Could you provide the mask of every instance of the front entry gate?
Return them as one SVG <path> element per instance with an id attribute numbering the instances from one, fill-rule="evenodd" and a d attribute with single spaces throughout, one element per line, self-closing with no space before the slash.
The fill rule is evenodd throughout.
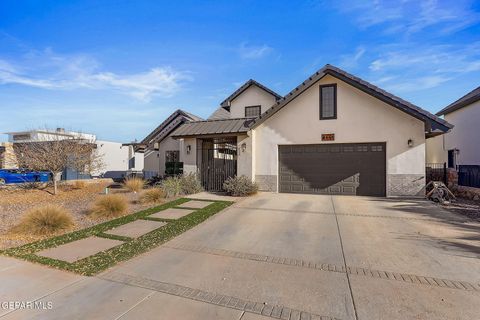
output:
<path id="1" fill-rule="evenodd" d="M 205 190 L 210 191 L 222 191 L 225 180 L 236 175 L 237 171 L 237 143 L 236 136 L 232 138 L 220 139 L 202 139 L 201 145 L 201 149 L 199 153 L 200 157 L 200 172 L 202 185 Z"/>

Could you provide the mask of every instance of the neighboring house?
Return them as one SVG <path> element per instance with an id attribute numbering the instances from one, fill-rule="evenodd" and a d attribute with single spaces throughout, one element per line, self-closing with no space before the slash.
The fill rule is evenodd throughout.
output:
<path id="1" fill-rule="evenodd" d="M 480 122 L 480 86 L 449 105 L 437 113 L 438 117 L 443 115 L 444 119 L 455 126 L 453 130 L 447 134 L 435 138 L 428 141 L 427 146 L 427 163 L 447 163 L 448 167 L 455 168 L 459 166 L 474 165 L 480 165 L 480 136 L 478 127 Z"/>
<path id="2" fill-rule="evenodd" d="M 133 146 L 124 146 L 120 143 L 114 142 L 97 140 L 94 134 L 67 131 L 62 128 L 58 128 L 55 130 L 34 130 L 18 132 L 13 132 L 7 133 L 9 137 L 7 145 L 12 146 L 17 143 L 27 143 L 69 139 L 75 138 L 87 141 L 96 145 L 98 154 L 102 157 L 103 166 L 104 167 L 92 173 L 92 177 L 104 177 L 116 179 L 120 179 L 126 176 L 130 173 L 141 172 L 143 169 L 143 155 L 134 152 Z M 73 170 L 67 168 L 62 175 L 62 179 L 67 180 L 90 178 L 90 175 L 84 175 Z M 10 161 L 9 166 L 10 168 L 19 166 L 14 161 Z"/>
<path id="3" fill-rule="evenodd" d="M 186 122 L 193 121 L 203 120 L 202 118 L 181 110 L 176 110 L 163 122 L 138 144 L 136 146 L 136 150 L 140 152 L 144 152 L 144 175 L 146 178 L 150 178 L 154 176 L 164 176 L 167 174 L 177 174 L 182 172 L 183 166 L 180 161 L 179 154 L 179 141 L 171 138 L 170 135 L 173 131 Z"/>
<path id="4" fill-rule="evenodd" d="M 261 190 L 278 192 L 383 196 L 420 196 L 424 194 L 425 182 L 425 147 L 426 139 L 449 131 L 453 127 L 448 122 L 416 106 L 340 69 L 330 65 L 326 65 L 282 98 L 271 90 L 252 80 L 248 82 L 222 103 L 209 120 L 186 122 L 169 136 L 179 140 L 180 161 L 183 162 L 184 172 L 197 172 L 205 188 L 212 191 L 221 190 L 223 182 L 230 176 L 245 175 L 258 183 Z"/>

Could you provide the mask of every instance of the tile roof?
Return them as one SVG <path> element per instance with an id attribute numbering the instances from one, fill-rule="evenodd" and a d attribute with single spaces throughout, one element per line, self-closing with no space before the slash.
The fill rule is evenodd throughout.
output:
<path id="1" fill-rule="evenodd" d="M 282 98 L 282 96 L 267 87 L 256 81 L 252 79 L 251 79 L 246 82 L 239 88 L 235 91 L 221 103 L 222 108 L 223 107 L 228 107 L 230 104 L 230 102 L 240 95 L 243 92 L 251 86 L 254 85 L 269 93 L 273 95 L 277 100 Z"/>
<path id="2" fill-rule="evenodd" d="M 466 106 L 476 102 L 480 100 L 480 87 L 477 87 L 477 88 L 471 91 L 462 97 L 436 113 L 436 115 L 444 115 L 452 112 L 462 108 Z"/>
<path id="3" fill-rule="evenodd" d="M 269 109 L 262 114 L 259 118 L 257 118 L 251 128 L 255 128 L 278 111 L 327 74 L 343 81 L 397 108 L 404 112 L 429 124 L 432 130 L 438 129 L 445 132 L 454 127 L 451 124 L 444 120 L 415 105 L 371 84 L 368 82 L 352 75 L 341 69 L 331 65 L 327 64 L 307 79 Z"/>
<path id="4" fill-rule="evenodd" d="M 236 118 L 234 119 L 208 120 L 204 121 L 187 122 L 174 131 L 171 135 L 173 137 L 180 137 L 197 136 L 204 135 L 227 134 L 231 134 L 246 133 L 249 129 L 250 124 L 254 122 L 252 118 Z"/>

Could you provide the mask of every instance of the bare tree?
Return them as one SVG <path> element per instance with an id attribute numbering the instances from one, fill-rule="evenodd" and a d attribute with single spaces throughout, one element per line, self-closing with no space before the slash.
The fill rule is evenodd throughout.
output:
<path id="1" fill-rule="evenodd" d="M 57 182 L 60 180 L 62 172 L 66 169 L 72 169 L 78 172 L 88 174 L 103 167 L 103 158 L 98 152 L 96 145 L 93 141 L 89 141 L 79 136 L 67 136 L 49 135 L 40 141 L 17 143 L 14 146 L 15 152 L 19 166 L 30 170 L 43 171 L 47 171 L 51 173 L 54 187 L 54 194 L 57 194 Z"/>

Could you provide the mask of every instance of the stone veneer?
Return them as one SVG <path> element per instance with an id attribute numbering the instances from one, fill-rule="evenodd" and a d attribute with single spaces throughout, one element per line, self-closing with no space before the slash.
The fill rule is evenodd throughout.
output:
<path id="1" fill-rule="evenodd" d="M 255 177 L 255 181 L 258 185 L 260 191 L 265 191 L 276 192 L 277 190 L 277 175 L 256 175 Z"/>
<path id="2" fill-rule="evenodd" d="M 424 197 L 425 193 L 425 175 L 421 174 L 387 174 L 387 196 L 405 196 Z"/>

